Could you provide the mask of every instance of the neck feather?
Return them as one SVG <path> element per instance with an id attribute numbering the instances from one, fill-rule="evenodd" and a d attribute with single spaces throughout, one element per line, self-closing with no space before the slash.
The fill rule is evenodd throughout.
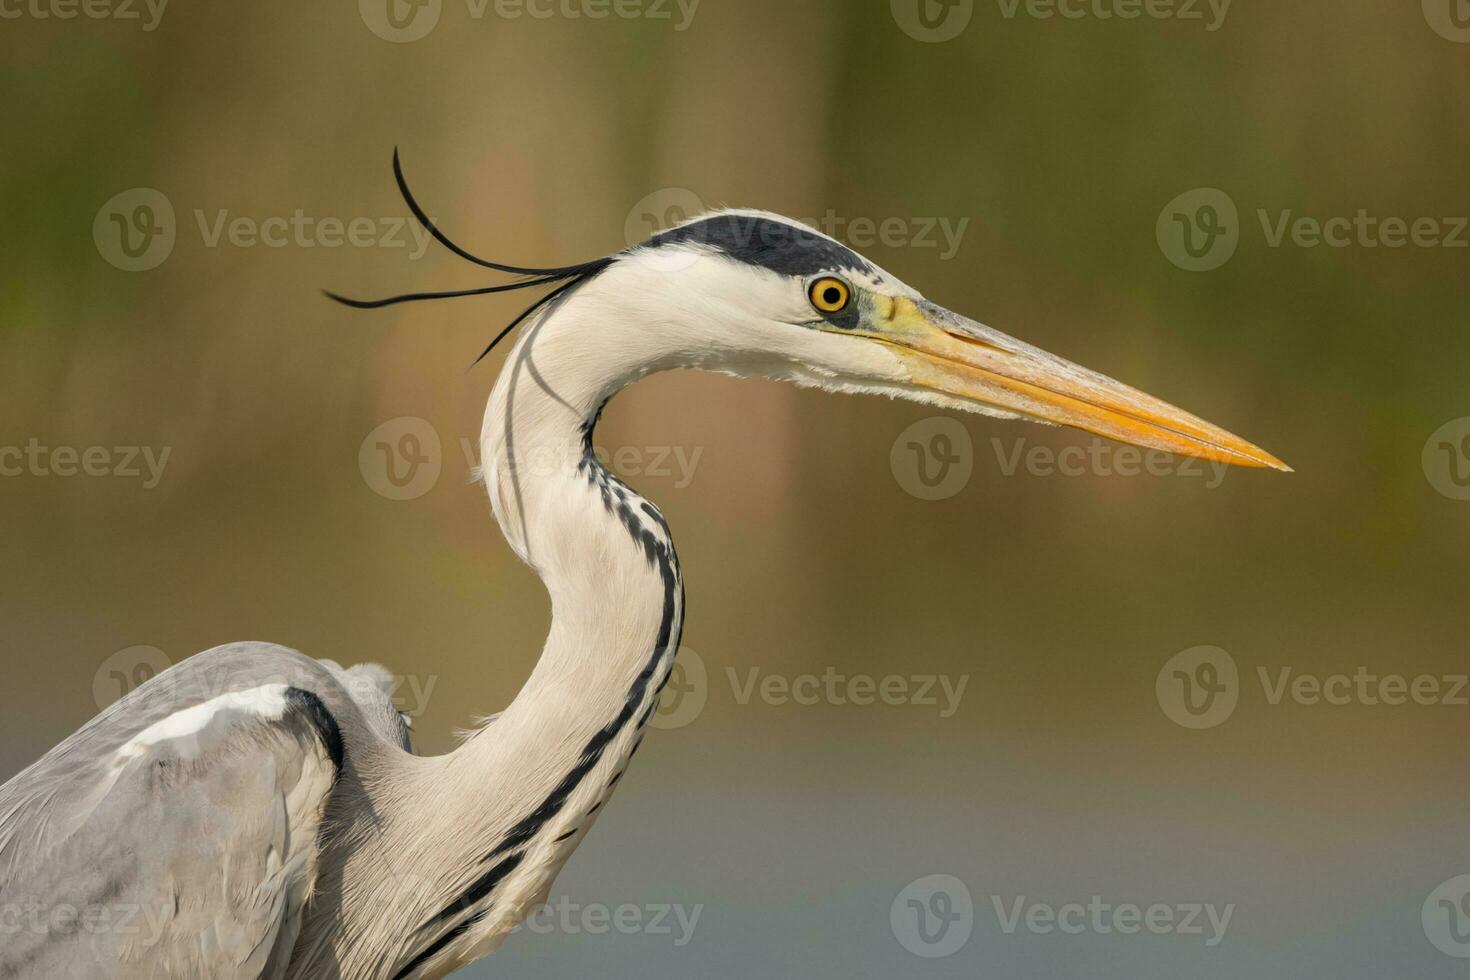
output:
<path id="1" fill-rule="evenodd" d="M 683 585 L 667 526 L 656 508 L 614 477 L 591 454 L 592 429 L 607 398 L 638 374 L 615 365 L 598 366 L 569 350 L 571 325 L 558 325 L 554 310 L 529 329 L 508 360 L 490 400 L 482 437 L 485 477 L 497 518 L 514 551 L 540 575 L 552 601 L 552 627 L 537 666 L 517 697 L 501 715 L 446 759 L 438 792 L 474 803 L 434 836 L 440 864 L 445 851 L 459 855 L 442 888 L 449 893 L 441 930 L 460 930 L 440 950 L 463 961 L 489 950 L 548 892 L 555 876 L 605 803 L 638 745 L 673 665 L 682 625 Z"/>

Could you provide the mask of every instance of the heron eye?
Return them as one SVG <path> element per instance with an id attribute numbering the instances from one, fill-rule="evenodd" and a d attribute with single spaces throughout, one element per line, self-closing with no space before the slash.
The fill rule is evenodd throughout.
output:
<path id="1" fill-rule="evenodd" d="M 826 277 L 813 282 L 809 294 L 812 305 L 820 312 L 827 314 L 834 314 L 843 311 L 849 304 L 851 297 L 850 287 L 842 280 L 832 277 Z"/>

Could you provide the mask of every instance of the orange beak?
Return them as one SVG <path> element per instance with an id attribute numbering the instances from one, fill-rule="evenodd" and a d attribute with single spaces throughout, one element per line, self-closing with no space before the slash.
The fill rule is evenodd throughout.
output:
<path id="1" fill-rule="evenodd" d="M 1068 426 L 1133 445 L 1240 466 L 1292 471 L 1284 462 L 1250 442 L 1149 395 L 925 301 L 879 296 L 874 328 L 848 331 L 890 345 L 903 358 L 914 385 L 1039 422 Z"/>

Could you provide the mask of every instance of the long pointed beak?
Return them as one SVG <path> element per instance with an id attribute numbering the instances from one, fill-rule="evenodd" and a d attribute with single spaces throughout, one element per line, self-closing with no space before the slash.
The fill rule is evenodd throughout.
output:
<path id="1" fill-rule="evenodd" d="M 893 346 L 905 362 L 915 385 L 997 410 L 1044 422 L 1069 426 L 1132 445 L 1241 466 L 1291 471 L 1290 467 L 1271 454 L 1229 432 L 1151 396 L 930 303 L 899 298 L 881 298 L 874 331 L 856 331 Z"/>

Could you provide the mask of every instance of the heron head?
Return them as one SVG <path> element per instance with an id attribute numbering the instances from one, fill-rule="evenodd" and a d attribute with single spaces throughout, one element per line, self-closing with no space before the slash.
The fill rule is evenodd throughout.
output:
<path id="1" fill-rule="evenodd" d="M 349 307 L 376 308 L 411 301 L 493 293 L 543 286 L 554 286 L 491 341 L 482 358 L 518 325 L 534 318 L 536 326 L 517 348 L 528 358 L 549 323 L 568 324 L 552 359 L 583 370 L 588 404 L 599 407 L 619 387 L 654 370 L 688 367 L 784 380 L 841 392 L 882 394 L 961 410 L 1068 426 L 1138 446 L 1230 464 L 1290 470 L 1282 461 L 1247 441 L 1151 396 L 941 307 L 842 244 L 806 225 L 763 211 L 730 210 L 699 216 L 614 255 L 562 268 L 530 268 L 488 261 L 463 250 L 436 227 L 409 191 L 396 150 L 392 165 L 399 190 L 415 216 L 441 244 L 478 266 L 523 277 L 514 282 L 452 292 L 416 293 L 365 302 L 327 293 Z M 588 345 L 601 351 L 600 360 L 586 356 Z"/>
<path id="2" fill-rule="evenodd" d="M 635 321 L 668 338 L 671 358 L 694 367 L 794 381 L 835 391 L 877 393 L 968 411 L 1073 427 L 1133 445 L 1242 466 L 1289 470 L 1284 463 L 1251 443 L 1149 395 L 937 305 L 842 244 L 802 224 L 759 211 L 725 211 L 693 219 L 621 254 L 590 285 L 589 302 L 607 302 L 613 293 Z"/>

